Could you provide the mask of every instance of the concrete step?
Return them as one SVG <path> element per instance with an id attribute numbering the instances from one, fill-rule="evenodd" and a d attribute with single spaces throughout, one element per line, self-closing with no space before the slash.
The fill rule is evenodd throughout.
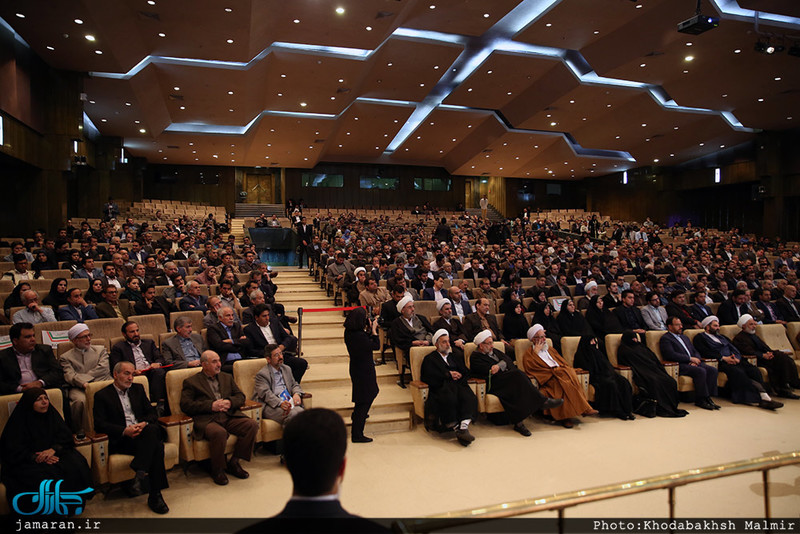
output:
<path id="1" fill-rule="evenodd" d="M 331 342 L 336 342 L 343 341 L 344 330 L 342 326 L 326 325 L 315 325 L 304 325 L 303 334 L 303 343 L 320 341 Z"/>
<path id="2" fill-rule="evenodd" d="M 314 389 L 320 387 L 342 387 L 346 388 L 351 387 L 351 380 L 349 374 L 349 361 L 344 361 L 330 362 L 322 364 L 317 364 L 315 360 L 311 360 L 309 369 L 303 378 L 302 383 L 304 387 L 313 392 Z M 378 384 L 382 387 L 388 387 L 396 384 L 399 379 L 399 373 L 394 365 L 381 365 L 375 367 L 377 380 Z M 410 380 L 408 373 L 405 378 Z"/>
<path id="3" fill-rule="evenodd" d="M 371 408 L 370 414 L 388 413 L 404 411 L 408 413 L 414 408 L 410 390 L 401 388 L 395 385 L 380 385 L 380 391 Z M 336 411 L 344 417 L 348 417 L 352 414 L 353 405 L 351 398 L 352 391 L 350 387 L 319 387 L 309 391 L 313 396 L 313 406 L 318 407 L 324 407 Z"/>

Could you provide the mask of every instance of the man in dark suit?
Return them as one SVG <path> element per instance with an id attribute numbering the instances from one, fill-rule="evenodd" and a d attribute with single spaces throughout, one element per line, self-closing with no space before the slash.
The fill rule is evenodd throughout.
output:
<path id="1" fill-rule="evenodd" d="M 166 409 L 166 389 L 165 380 L 166 370 L 162 368 L 164 361 L 154 342 L 148 339 L 141 339 L 138 323 L 132 321 L 128 321 L 123 324 L 121 331 L 125 339 L 117 343 L 112 347 L 109 358 L 109 366 L 113 369 L 118 362 L 125 361 L 134 364 L 136 376 L 145 374 L 148 379 L 151 398 L 156 400 L 158 413 L 162 416 Z"/>
<path id="2" fill-rule="evenodd" d="M 492 333 L 492 338 L 497 341 L 503 341 L 507 348 L 514 347 L 504 340 L 502 333 L 495 316 L 489 313 L 490 305 L 488 299 L 482 298 L 477 301 L 475 305 L 475 313 L 470 314 L 465 316 L 463 320 L 464 333 L 468 339 L 472 339 L 480 332 L 488 328 Z"/>
<path id="3" fill-rule="evenodd" d="M 223 361 L 222 370 L 232 374 L 234 362 L 243 358 L 249 357 L 249 344 L 240 323 L 235 322 L 234 317 L 235 311 L 230 307 L 222 306 L 217 312 L 218 321 L 207 328 L 207 342 L 210 349 L 216 352 Z"/>
<path id="4" fill-rule="evenodd" d="M 745 356 L 756 356 L 758 365 L 767 369 L 769 374 L 769 383 L 779 397 L 794 399 L 800 399 L 792 390 L 800 388 L 800 380 L 797 367 L 792 354 L 769 347 L 756 333 L 756 322 L 750 314 L 744 314 L 739 320 L 738 325 L 742 330 L 732 340 L 735 347 Z"/>
<path id="5" fill-rule="evenodd" d="M 206 348 L 202 336 L 192 331 L 192 321 L 190 317 L 183 316 L 176 318 L 173 325 L 173 329 L 176 335 L 169 338 L 163 341 L 161 347 L 162 356 L 166 365 L 173 365 L 175 369 L 179 369 L 189 367 L 195 367 L 200 365 L 200 356 Z"/>
<path id="6" fill-rule="evenodd" d="M 422 300 L 437 301 L 447 298 L 447 292 L 443 289 L 444 285 L 444 278 L 437 273 L 434 277 L 433 285 L 432 287 L 424 288 L 422 292 Z"/>
<path id="7" fill-rule="evenodd" d="M 268 344 L 277 344 L 283 352 L 284 363 L 291 369 L 294 380 L 299 384 L 308 366 L 308 361 L 293 354 L 297 348 L 297 338 L 287 333 L 276 317 L 272 316 L 270 308 L 265 304 L 259 304 L 254 309 L 254 322 L 245 327 L 243 332 L 248 341 L 248 351 L 251 358 L 262 358 L 266 356 L 264 350 Z"/>
<path id="8" fill-rule="evenodd" d="M 186 283 L 186 295 L 182 297 L 179 306 L 181 311 L 201 311 L 205 314 L 208 310 L 207 305 L 206 305 L 208 298 L 201 294 L 200 284 L 194 280 Z"/>
<path id="9" fill-rule="evenodd" d="M 73 288 L 68 290 L 67 299 L 67 305 L 58 309 L 58 317 L 60 321 L 74 320 L 80 324 L 90 319 L 97 319 L 98 317 L 93 306 L 88 306 L 82 296 L 82 290 L 79 288 Z"/>
<path id="10" fill-rule="evenodd" d="M 109 285 L 104 287 L 102 294 L 104 301 L 97 304 L 96 308 L 96 312 L 99 318 L 121 318 L 125 321 L 133 312 L 130 302 L 126 299 L 118 299 L 119 290 L 114 285 Z"/>
<path id="11" fill-rule="evenodd" d="M 312 236 L 313 230 L 311 225 L 307 224 L 305 216 L 302 216 L 300 221 L 295 227 L 297 232 L 299 244 L 298 245 L 298 268 L 304 268 L 303 259 L 304 254 L 307 259 L 309 259 L 308 247 L 312 242 Z"/>
<path id="12" fill-rule="evenodd" d="M 454 314 L 462 319 L 472 313 L 473 311 L 467 296 L 463 294 L 460 288 L 452 285 L 448 290 L 448 297 L 451 303 L 453 312 Z"/>
<path id="13" fill-rule="evenodd" d="M 572 297 L 571 291 L 567 284 L 567 277 L 563 272 L 557 275 L 555 284 L 551 286 L 548 292 L 548 296 L 563 297 Z"/>
<path id="14" fill-rule="evenodd" d="M 193 434 L 195 439 L 206 438 L 209 442 L 212 478 L 217 485 L 228 485 L 226 472 L 240 479 L 246 479 L 250 474 L 241 467 L 240 460 L 250 460 L 259 425 L 255 420 L 242 413 L 239 408 L 245 403 L 245 397 L 234 381 L 232 375 L 220 372 L 222 366 L 218 354 L 210 350 L 204 352 L 201 356 L 202 371 L 184 380 L 181 394 L 180 405 L 182 411 L 194 419 Z M 231 459 L 226 464 L 225 447 L 230 433 L 238 437 Z"/>
<path id="15" fill-rule="evenodd" d="M 735 289 L 730 298 L 721 303 L 718 309 L 717 314 L 722 325 L 732 325 L 737 323 L 742 316 L 749 313 L 747 305 L 747 296 L 745 291 L 740 289 Z"/>
<path id="16" fill-rule="evenodd" d="M 12 325 L 9 334 L 12 346 L 0 352 L 0 395 L 7 395 L 22 392 L 33 387 L 50 388 L 59 388 L 63 383 L 63 374 L 50 346 L 36 344 L 33 324 L 23 322 Z M 23 362 L 22 369 L 19 361 Z"/>
<path id="17" fill-rule="evenodd" d="M 328 409 L 317 408 L 304 411 L 287 423 L 283 433 L 286 465 L 292 478 L 293 488 L 292 496 L 282 511 L 274 517 L 257 523 L 239 532 L 244 533 L 283 532 L 310 532 L 321 528 L 320 518 L 325 520 L 326 530 L 340 532 L 390 532 L 384 526 L 348 513 L 341 505 L 338 496 L 344 476 L 346 462 L 347 434 L 345 425 L 340 415 Z"/>
<path id="18" fill-rule="evenodd" d="M 133 382 L 136 370 L 134 365 L 126 361 L 120 361 L 113 367 L 114 383 L 105 387 L 96 393 L 94 399 L 94 412 L 95 430 L 99 433 L 107 434 L 109 438 L 109 452 L 132 455 L 131 468 L 136 474 L 128 490 L 132 497 L 143 494 L 149 480 L 148 506 L 156 513 L 164 514 L 169 511 L 161 493 L 168 485 L 164 462 L 164 431 L 157 422 L 156 410 L 152 407 L 142 386 Z"/>
<path id="19" fill-rule="evenodd" d="M 624 329 L 629 329 L 642 334 L 647 330 L 647 325 L 640 309 L 635 304 L 635 293 L 631 290 L 624 290 L 622 293 L 622 305 L 616 307 L 611 311 L 616 315 Z"/>
<path id="20" fill-rule="evenodd" d="M 795 302 L 796 294 L 796 287 L 793 285 L 787 284 L 784 289 L 783 296 L 776 301 L 776 306 L 778 311 L 787 322 L 795 322 L 800 321 L 800 307 Z"/>
<path id="21" fill-rule="evenodd" d="M 717 368 L 704 363 L 701 356 L 688 337 L 683 334 L 683 326 L 680 318 L 671 315 L 667 320 L 667 332 L 661 337 L 659 344 L 662 356 L 665 361 L 679 362 L 679 375 L 691 376 L 694 383 L 696 400 L 694 404 L 709 411 L 721 408 L 710 398 L 717 395 L 717 382 L 718 372 Z"/>
<path id="22" fill-rule="evenodd" d="M 94 266 L 94 258 L 90 256 L 83 258 L 82 263 L 83 267 L 77 270 L 73 273 L 72 278 L 80 278 L 92 280 L 97 278 L 101 278 L 103 274 L 102 271 Z"/>
<path id="23" fill-rule="evenodd" d="M 439 312 L 440 316 L 432 325 L 434 331 L 443 330 L 447 331 L 449 338 L 449 343 L 451 347 L 456 347 L 452 350 L 463 350 L 464 345 L 468 340 L 461 321 L 454 317 L 452 311 L 452 303 L 448 300 L 442 300 L 437 303 L 437 308 Z"/>
<path id="24" fill-rule="evenodd" d="M 465 279 L 472 279 L 475 281 L 475 285 L 477 285 L 479 280 L 486 276 L 485 270 L 480 268 L 480 261 L 476 258 L 472 258 L 470 267 L 464 270 L 463 277 Z"/>
<path id="25" fill-rule="evenodd" d="M 756 307 L 763 312 L 764 316 L 762 320 L 762 324 L 778 324 L 785 325 L 787 321 L 785 321 L 777 306 L 770 301 L 771 297 L 771 291 L 768 289 L 762 289 L 760 288 L 753 292 L 753 297 L 756 301 Z"/>
<path id="26" fill-rule="evenodd" d="M 433 332 L 433 329 L 426 317 L 415 313 L 414 303 L 411 297 L 405 296 L 396 305 L 397 310 L 400 312 L 400 316 L 392 322 L 391 326 L 390 335 L 394 346 L 407 352 L 413 346 L 430 346 Z"/>
<path id="27" fill-rule="evenodd" d="M 713 315 L 711 310 L 706 303 L 706 291 L 697 291 L 694 295 L 694 303 L 691 305 L 689 310 L 690 314 L 695 321 L 702 322 L 707 317 Z"/>

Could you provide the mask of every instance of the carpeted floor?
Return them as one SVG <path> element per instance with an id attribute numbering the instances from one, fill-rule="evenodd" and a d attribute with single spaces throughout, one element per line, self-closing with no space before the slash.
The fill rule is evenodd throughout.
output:
<path id="1" fill-rule="evenodd" d="M 349 444 L 347 470 L 341 494 L 343 505 L 353 513 L 374 517 L 416 517 L 581 489 L 770 454 L 800 450 L 800 401 L 786 401 L 787 406 L 775 413 L 721 401 L 722 411 L 710 412 L 685 404 L 681 405 L 692 413 L 684 419 L 638 419 L 629 423 L 613 419 L 587 418 L 572 430 L 537 420 L 527 421 L 534 435 L 527 439 L 504 427 L 497 427 L 483 420 L 471 428 L 477 440 L 468 448 L 427 433 L 418 425 L 413 432 L 378 435 L 372 444 Z M 178 466 L 169 473 L 170 488 L 163 493 L 174 517 L 263 517 L 277 513 L 291 494 L 290 474 L 279 464 L 278 457 L 259 451 L 252 462 L 244 464 L 252 476 L 246 480 L 232 479 L 227 487 L 217 487 L 198 465 L 190 468 L 186 477 Z M 677 490 L 676 511 L 678 517 L 763 517 L 761 474 L 750 474 L 695 484 Z M 666 490 L 580 506 L 567 511 L 567 517 L 666 517 L 668 508 Z M 797 518 L 800 513 L 800 466 L 790 466 L 771 472 L 772 516 Z M 84 513 L 90 517 L 154 517 L 145 504 L 146 497 L 130 499 L 119 489 L 105 498 L 97 496 Z"/>

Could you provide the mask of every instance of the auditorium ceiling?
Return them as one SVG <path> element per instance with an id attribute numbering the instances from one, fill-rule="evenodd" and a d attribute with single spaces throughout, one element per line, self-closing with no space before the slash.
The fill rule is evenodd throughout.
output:
<path id="1" fill-rule="evenodd" d="M 673 165 L 747 142 L 759 131 L 793 129 L 800 120 L 800 58 L 787 52 L 800 53 L 800 3 L 795 0 L 701 0 L 701 13 L 721 18 L 718 27 L 696 36 L 677 32 L 677 24 L 695 14 L 695 0 L 73 0 L 4 0 L 0 15 L 51 67 L 87 72 L 85 113 L 102 135 L 122 137 L 128 153 L 155 163 L 310 168 L 323 161 L 440 166 L 457 175 L 494 175 L 527 178 L 579 179 L 647 165 Z M 758 41 L 785 49 L 770 55 L 754 51 Z"/>

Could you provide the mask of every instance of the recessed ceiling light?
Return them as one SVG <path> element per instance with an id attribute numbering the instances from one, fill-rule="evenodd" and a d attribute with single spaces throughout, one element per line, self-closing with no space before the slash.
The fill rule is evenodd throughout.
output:
<path id="1" fill-rule="evenodd" d="M 787 116 L 786 119 L 788 120 L 792 120 L 792 116 Z"/>
<path id="2" fill-rule="evenodd" d="M 658 163 L 660 160 L 657 158 L 653 160 L 655 162 L 653 163 Z"/>
<path id="3" fill-rule="evenodd" d="M 775 77 L 774 80 L 777 81 L 781 81 L 781 77 Z"/>
<path id="4" fill-rule="evenodd" d="M 188 144 L 189 146 L 193 146 L 194 144 L 193 142 L 189 142 Z"/>
<path id="5" fill-rule="evenodd" d="M 332 100 L 336 100 L 336 97 L 335 96 L 331 96 L 330 99 Z"/>
<path id="6" fill-rule="evenodd" d="M 101 122 L 103 122 L 103 123 L 107 122 L 107 119 L 105 118 L 101 118 Z"/>
<path id="7" fill-rule="evenodd" d="M 344 8 L 340 6 L 341 7 L 337 7 L 335 11 L 336 11 L 337 14 L 341 15 L 345 13 L 345 9 Z"/>
<path id="8" fill-rule="evenodd" d="M 155 0 L 148 0 L 147 3 L 152 6 L 157 4 L 156 3 Z"/>
<path id="9" fill-rule="evenodd" d="M 89 100 L 90 105 L 91 104 L 95 104 L 97 102 L 94 100 Z"/>
<path id="10" fill-rule="evenodd" d="M 593 33 L 594 35 L 598 35 L 600 32 L 597 30 L 596 29 Z"/>
<path id="11" fill-rule="evenodd" d="M 101 55 L 104 53 L 100 50 L 95 50 L 95 52 L 97 55 Z"/>
<path id="12" fill-rule="evenodd" d="M 280 77 L 282 78 L 286 78 L 286 74 L 281 74 Z"/>
<path id="13" fill-rule="evenodd" d="M 180 87 L 176 86 L 174 86 L 173 89 L 175 91 L 180 91 Z"/>
<path id="14" fill-rule="evenodd" d="M 229 108 L 229 112 L 233 112 L 235 110 L 233 108 Z"/>
<path id="15" fill-rule="evenodd" d="M 212 157 L 214 158 L 218 158 L 218 155 L 217 154 L 213 154 Z"/>
<path id="16" fill-rule="evenodd" d="M 570 100 L 569 102 L 570 104 L 574 104 L 575 102 L 574 100 Z"/>
<path id="17" fill-rule="evenodd" d="M 127 106 L 131 106 L 132 104 L 129 102 L 125 102 L 126 107 Z"/>
<path id="18" fill-rule="evenodd" d="M 46 46 L 47 50 L 54 51 L 54 47 L 50 46 Z"/>
<path id="19" fill-rule="evenodd" d="M 139 129 L 139 132 L 143 134 L 146 133 L 146 129 L 142 128 L 143 129 Z"/>
<path id="20" fill-rule="evenodd" d="M 187 108 L 184 106 L 180 106 L 180 110 L 184 110 Z"/>
<path id="21" fill-rule="evenodd" d="M 300 106 L 302 107 L 306 107 L 307 105 L 307 103 L 305 102 L 300 102 Z"/>
<path id="22" fill-rule="evenodd" d="M 680 127 L 676 126 L 675 125 L 674 130 L 678 130 L 679 128 Z"/>
<path id="23" fill-rule="evenodd" d="M 637 10 L 638 9 L 639 9 L 643 6 L 640 4 L 638 4 L 635 6 Z"/>
<path id="24" fill-rule="evenodd" d="M 728 94 L 723 94 L 722 96 L 723 98 L 727 98 Z"/>
<path id="25" fill-rule="evenodd" d="M 726 145 L 722 144 L 721 143 L 720 148 L 725 148 L 725 146 Z"/>
<path id="26" fill-rule="evenodd" d="M 699 146 L 702 146 L 700 147 L 704 146 L 704 143 L 700 143 Z"/>
<path id="27" fill-rule="evenodd" d="M 642 123 L 641 125 L 642 127 L 646 127 L 647 125 L 646 123 Z"/>
<path id="28" fill-rule="evenodd" d="M 641 65 L 640 63 L 640 68 L 646 67 L 646 63 L 642 63 Z"/>
<path id="29" fill-rule="evenodd" d="M 392 62 L 388 62 L 387 65 L 389 67 L 390 67 L 394 64 Z"/>
<path id="30" fill-rule="evenodd" d="M 507 95 L 512 95 L 512 92 L 507 92 Z"/>
<path id="31" fill-rule="evenodd" d="M 162 38 L 165 38 L 166 36 L 166 34 L 162 32 L 163 33 L 158 33 L 158 36 Z"/>
<path id="32" fill-rule="evenodd" d="M 429 4 L 429 9 L 433 10 L 434 8 L 435 10 L 436 6 L 432 4 L 430 6 Z"/>
<path id="33" fill-rule="evenodd" d="M 764 98 L 760 98 L 759 97 L 758 102 L 764 102 Z"/>
<path id="34" fill-rule="evenodd" d="M 80 25 L 83 24 L 83 20 L 78 18 L 74 19 L 74 21 L 75 23 Z"/>
<path id="35" fill-rule="evenodd" d="M 232 9 L 230 8 L 225 8 L 224 11 L 228 13 L 232 12 Z"/>
<path id="36" fill-rule="evenodd" d="M 551 121 L 550 126 L 556 126 L 557 124 L 556 122 L 552 122 Z"/>
<path id="37" fill-rule="evenodd" d="M 474 90 L 472 88 L 467 88 L 469 89 L 466 91 L 471 92 Z"/>
<path id="38" fill-rule="evenodd" d="M 433 70 L 438 70 L 439 68 L 438 64 L 437 66 L 436 64 L 433 68 L 435 69 Z"/>
<path id="39" fill-rule="evenodd" d="M 546 27 L 550 28 L 548 27 L 552 27 L 552 24 L 551 23 L 547 23 L 546 26 Z"/>
<path id="40" fill-rule="evenodd" d="M 424 83 L 420 83 L 419 85 L 420 87 L 424 87 L 425 85 Z"/>
<path id="41" fill-rule="evenodd" d="M 490 14 L 488 13 L 484 13 L 483 16 L 485 18 L 489 18 L 490 16 Z"/>
<path id="42" fill-rule="evenodd" d="M 296 24 L 299 24 L 300 22 L 300 20 L 299 19 L 295 19 L 292 21 Z"/>
<path id="43" fill-rule="evenodd" d="M 684 58 L 684 59 L 686 62 L 690 62 L 694 60 L 694 56 L 689 55 Z"/>
<path id="44" fill-rule="evenodd" d="M 618 135 L 614 138 L 619 139 L 620 139 L 620 136 Z"/>
<path id="45" fill-rule="evenodd" d="M 85 39 L 91 42 L 93 42 L 96 40 L 95 36 L 94 36 L 90 34 L 86 34 L 85 37 Z"/>
<path id="46" fill-rule="evenodd" d="M 366 31 L 372 31 L 373 28 L 370 26 L 366 26 Z"/>
<path id="47" fill-rule="evenodd" d="M 282 97 L 283 95 L 283 93 L 277 93 L 278 98 L 279 97 Z"/>
<path id="48" fill-rule="evenodd" d="M 344 81 L 345 80 L 341 78 L 339 79 L 338 80 L 339 83 L 343 83 Z"/>
<path id="49" fill-rule="evenodd" d="M 456 142 L 456 138 L 452 138 L 452 141 L 455 142 Z"/>
<path id="50" fill-rule="evenodd" d="M 227 94 L 229 95 L 233 95 L 234 93 L 234 91 L 228 91 Z"/>
<path id="51" fill-rule="evenodd" d="M 234 40 L 232 39 L 227 39 L 227 41 L 225 41 L 229 44 L 233 44 Z"/>
<path id="52" fill-rule="evenodd" d="M 21 13 L 16 13 L 16 16 L 19 18 L 24 19 L 25 17 L 25 15 Z"/>
<path id="53" fill-rule="evenodd" d="M 741 49 L 736 49 L 735 48 L 734 53 L 737 54 L 741 53 Z"/>
<path id="54" fill-rule="evenodd" d="M 488 74 L 492 74 L 493 71 L 492 70 L 488 70 L 487 73 Z"/>

